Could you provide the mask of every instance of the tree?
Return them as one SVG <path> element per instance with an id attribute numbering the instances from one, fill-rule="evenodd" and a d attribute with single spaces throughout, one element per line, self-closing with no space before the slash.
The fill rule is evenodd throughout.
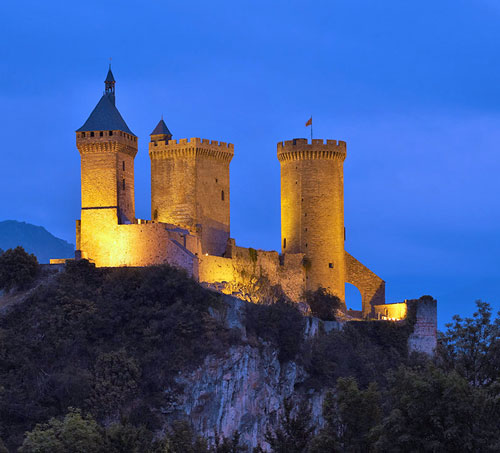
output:
<path id="1" fill-rule="evenodd" d="M 230 438 L 223 437 L 222 444 L 216 435 L 215 445 L 211 452 L 215 453 L 243 453 L 247 451 L 247 447 L 240 445 L 240 435 L 239 431 L 235 431 Z"/>
<path id="2" fill-rule="evenodd" d="M 454 322 L 446 324 L 447 330 L 440 338 L 440 356 L 445 367 L 455 370 L 467 379 L 473 386 L 480 386 L 489 385 L 500 376 L 500 318 L 492 319 L 492 308 L 487 302 L 476 301 L 477 309 L 472 318 L 462 319 L 458 314 L 453 317 Z"/>
<path id="3" fill-rule="evenodd" d="M 307 447 L 313 435 L 314 429 L 311 425 L 311 410 L 308 404 L 303 401 L 297 409 L 296 415 L 292 416 L 293 404 L 291 399 L 284 400 L 284 413 L 281 424 L 274 432 L 268 431 L 265 436 L 266 441 L 269 445 L 273 453 L 302 453 L 307 451 Z"/>
<path id="4" fill-rule="evenodd" d="M 463 452 L 494 451 L 499 445 L 499 432 L 500 402 L 498 388 L 474 388 L 462 377 L 454 371 L 447 374 L 433 365 L 428 365 L 421 369 L 412 369 L 401 367 L 393 377 L 392 387 L 388 395 L 389 412 L 377 429 L 378 440 L 375 444 L 376 451 L 383 452 L 429 451 L 436 452 Z"/>
<path id="5" fill-rule="evenodd" d="M 77 409 L 70 409 L 62 421 L 52 417 L 47 424 L 38 424 L 32 431 L 27 433 L 24 441 L 19 450 L 20 453 L 100 453 L 104 451 L 104 439 L 102 430 L 90 416 L 82 416 L 81 411 Z"/>
<path id="6" fill-rule="evenodd" d="M 372 443 L 372 434 L 373 430 L 381 420 L 380 394 L 375 383 L 370 384 L 366 390 L 359 389 L 357 382 L 354 378 L 338 378 L 335 395 L 331 392 L 327 393 L 323 405 L 323 416 L 325 420 L 325 426 L 315 438 L 310 446 L 309 453 L 319 453 L 327 451 L 337 451 L 357 453 L 370 451 Z"/>
<path id="7" fill-rule="evenodd" d="M 339 297 L 330 293 L 324 288 L 321 287 L 314 291 L 305 291 L 305 299 L 310 308 L 312 315 L 326 321 L 334 321 L 336 318 L 336 312 L 343 307 L 342 302 Z"/>
<path id="8" fill-rule="evenodd" d="M 0 255 L 0 288 L 9 291 L 13 289 L 26 289 L 33 281 L 37 275 L 39 270 L 39 267 L 37 259 L 33 254 L 28 254 L 23 248 L 18 246 L 14 249 L 10 249 L 1 254 Z"/>
<path id="9" fill-rule="evenodd" d="M 209 453 L 209 449 L 206 441 L 194 433 L 193 429 L 187 421 L 178 421 L 173 424 L 168 435 L 169 441 L 169 448 L 168 453 Z"/>

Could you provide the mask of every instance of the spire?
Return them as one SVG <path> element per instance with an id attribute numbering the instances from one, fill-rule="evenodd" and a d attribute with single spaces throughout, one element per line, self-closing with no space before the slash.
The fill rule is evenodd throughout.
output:
<path id="1" fill-rule="evenodd" d="M 112 103 L 115 104 L 115 80 L 113 74 L 111 70 L 111 62 L 109 65 L 109 69 L 104 84 L 105 82 L 105 93 L 109 98 Z"/>
<path id="2" fill-rule="evenodd" d="M 161 120 L 159 122 L 151 134 L 152 139 L 154 135 L 156 140 L 170 140 L 172 139 L 172 135 L 165 123 L 162 116 Z M 160 136 L 162 137 L 157 137 Z"/>
<path id="3" fill-rule="evenodd" d="M 105 92 L 85 123 L 77 132 L 92 131 L 118 130 L 134 135 L 130 130 L 115 105 L 115 81 L 110 65 L 105 82 Z"/>

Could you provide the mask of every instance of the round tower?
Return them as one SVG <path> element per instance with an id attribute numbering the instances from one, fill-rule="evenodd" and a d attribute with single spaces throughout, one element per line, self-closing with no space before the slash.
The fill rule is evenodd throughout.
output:
<path id="1" fill-rule="evenodd" d="M 345 274 L 346 276 L 344 249 L 345 232 L 344 227 L 343 182 L 343 165 L 346 155 L 346 143 L 342 141 L 314 139 L 309 144 L 307 139 L 296 139 L 278 143 L 277 152 L 281 170 L 281 241 L 282 253 L 305 253 L 306 289 L 312 291 L 322 286 L 345 301 Z"/>

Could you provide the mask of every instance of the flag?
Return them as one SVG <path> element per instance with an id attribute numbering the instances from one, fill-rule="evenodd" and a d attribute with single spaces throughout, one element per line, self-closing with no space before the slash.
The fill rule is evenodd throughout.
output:
<path id="1" fill-rule="evenodd" d="M 308 121 L 307 121 L 305 125 L 306 127 L 308 126 L 312 126 L 312 115 Z"/>

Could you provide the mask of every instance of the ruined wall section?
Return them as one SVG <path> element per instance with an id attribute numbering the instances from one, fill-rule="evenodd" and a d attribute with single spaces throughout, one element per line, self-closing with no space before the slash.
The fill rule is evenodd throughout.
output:
<path id="1" fill-rule="evenodd" d="M 229 165 L 234 153 L 234 146 L 228 143 L 196 138 L 175 140 L 152 140 L 149 146 L 149 152 L 151 160 L 152 194 L 152 220 L 176 224 L 196 232 L 201 236 L 203 253 L 219 256 L 223 254 L 230 234 L 230 194 Z"/>
<path id="2" fill-rule="evenodd" d="M 308 290 L 314 290 L 321 286 L 345 300 L 344 226 L 343 191 L 343 162 L 346 156 L 346 142 L 332 140 L 314 140 L 310 143 L 305 139 L 295 139 L 278 143 L 277 152 L 281 170 L 281 209 L 282 253 L 304 253 L 309 263 L 306 281 Z"/>
<path id="3" fill-rule="evenodd" d="M 360 291 L 362 298 L 362 311 L 364 316 L 370 316 L 373 312 L 373 306 L 376 305 L 385 304 L 385 283 L 384 281 L 356 259 L 346 252 L 345 251 L 346 274 L 345 282 L 352 284 Z"/>
<path id="4" fill-rule="evenodd" d="M 200 267 L 199 276 L 200 282 L 208 283 L 210 287 L 245 300 L 256 302 L 271 299 L 277 295 L 277 286 L 281 287 L 286 296 L 295 301 L 301 300 L 305 287 L 305 270 L 303 264 L 303 254 L 287 254 L 281 257 L 276 251 L 266 251 L 234 246 L 230 247 L 230 257 L 202 256 L 200 260 Z"/>
<path id="5" fill-rule="evenodd" d="M 430 355 L 434 354 L 437 344 L 437 302 L 431 296 L 423 296 L 418 301 L 414 301 L 416 310 L 416 320 L 413 332 L 410 336 L 408 342 L 409 350 L 412 351 L 422 352 Z"/>

